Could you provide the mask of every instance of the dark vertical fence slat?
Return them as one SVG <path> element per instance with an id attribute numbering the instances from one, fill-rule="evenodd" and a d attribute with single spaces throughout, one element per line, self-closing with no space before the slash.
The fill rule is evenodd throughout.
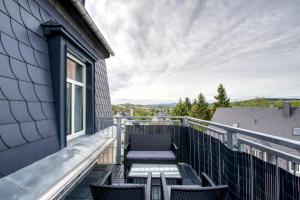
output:
<path id="1" fill-rule="evenodd" d="M 200 129 L 175 125 L 127 125 L 125 129 L 125 141 L 128 142 L 128 134 L 160 134 L 171 133 L 172 141 L 178 146 L 178 159 L 180 163 L 189 163 L 198 175 L 204 172 L 211 175 L 211 177 L 215 183 L 226 184 L 229 186 L 229 190 L 227 199 L 233 200 L 238 199 L 242 200 L 245 199 L 275 199 L 279 189 L 279 195 L 279 199 L 288 200 L 300 199 L 300 178 L 283 169 L 279 168 L 277 173 L 276 165 L 262 160 L 245 152 L 233 151 L 229 149 L 218 139 L 219 137 L 212 137 L 200 131 Z M 251 160 L 252 158 L 253 176 L 253 197 L 251 197 L 252 184 L 251 183 Z M 277 186 L 276 172 L 279 176 L 279 187 L 278 189 Z"/>

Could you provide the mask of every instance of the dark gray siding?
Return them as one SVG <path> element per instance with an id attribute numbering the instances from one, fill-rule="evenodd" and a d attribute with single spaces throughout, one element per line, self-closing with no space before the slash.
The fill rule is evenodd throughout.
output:
<path id="1" fill-rule="evenodd" d="M 98 131 L 111 125 L 112 121 L 111 119 L 112 115 L 112 111 L 110 95 L 108 81 L 107 72 L 105 62 L 104 60 L 99 60 L 95 65 L 95 99 L 96 127 L 96 131 Z"/>
<path id="2" fill-rule="evenodd" d="M 0 0 L 0 111 L 0 178 L 59 150 L 59 143 L 56 119 L 55 115 L 51 71 L 49 60 L 47 41 L 43 34 L 40 24 L 51 19 L 59 22 L 65 26 L 81 44 L 95 54 L 95 50 L 86 42 L 56 10 L 48 1 L 44 0 L 35 1 L 33 0 Z M 102 84 L 106 85 L 105 92 L 100 94 L 99 99 L 106 99 L 106 103 L 97 103 L 97 105 L 106 105 L 106 109 L 98 108 L 102 111 L 96 112 L 96 116 L 111 115 L 111 108 L 110 104 L 108 87 L 106 74 L 101 76 L 95 76 L 97 88 L 101 89 Z M 100 74 L 106 71 L 105 63 L 101 61 L 102 65 L 96 65 Z"/>

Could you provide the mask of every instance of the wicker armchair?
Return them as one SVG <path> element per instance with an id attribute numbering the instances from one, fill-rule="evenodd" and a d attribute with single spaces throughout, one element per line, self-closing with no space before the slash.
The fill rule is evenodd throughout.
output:
<path id="1" fill-rule="evenodd" d="M 161 187 L 162 185 L 161 194 L 162 200 L 185 200 L 189 199 L 198 200 L 224 200 L 226 197 L 228 186 L 226 185 L 216 186 L 213 182 L 207 175 L 203 173 L 202 176 L 202 181 L 205 185 L 200 186 L 198 185 L 176 185 L 168 186 L 165 178 L 164 173 L 161 173 Z"/>
<path id="2" fill-rule="evenodd" d="M 112 184 L 112 177 L 111 172 L 110 172 L 106 174 L 106 175 L 99 184 L 94 184 L 90 185 L 91 192 L 94 200 L 150 200 L 151 198 L 151 173 L 148 173 L 148 175 L 146 185 L 142 184 Z"/>
<path id="3" fill-rule="evenodd" d="M 178 148 L 175 144 L 171 142 L 171 134 L 164 133 L 166 134 L 154 134 L 132 135 L 129 136 L 129 142 L 125 145 L 124 154 L 124 165 L 126 175 L 132 163 L 140 163 L 163 164 L 176 164 L 178 156 L 177 155 Z"/>

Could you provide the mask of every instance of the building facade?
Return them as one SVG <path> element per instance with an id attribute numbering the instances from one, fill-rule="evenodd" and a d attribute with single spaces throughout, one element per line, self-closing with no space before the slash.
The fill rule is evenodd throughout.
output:
<path id="1" fill-rule="evenodd" d="M 67 146 L 69 141 L 84 134 L 92 134 L 111 125 L 110 119 L 112 114 L 105 59 L 114 54 L 111 49 L 87 13 L 80 0 L 63 0 L 59 1 L 53 0 L 0 0 L 0 134 L 0 178 L 12 173 L 62 149 Z"/>

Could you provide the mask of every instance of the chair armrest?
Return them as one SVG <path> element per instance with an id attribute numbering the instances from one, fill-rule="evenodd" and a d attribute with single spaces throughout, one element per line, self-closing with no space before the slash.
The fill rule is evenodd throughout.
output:
<path id="1" fill-rule="evenodd" d="M 148 172 L 148 176 L 146 182 L 146 200 L 151 200 L 151 192 L 152 178 L 152 173 L 150 172 Z"/>
<path id="2" fill-rule="evenodd" d="M 209 177 L 206 173 L 202 172 L 201 175 L 202 186 L 204 187 L 211 186 L 217 186 L 215 184 Z"/>
<path id="3" fill-rule="evenodd" d="M 176 157 L 177 163 L 178 161 L 178 148 L 176 144 L 174 143 L 172 143 L 171 148 L 171 149 L 175 155 Z"/>
<path id="4" fill-rule="evenodd" d="M 130 150 L 130 143 L 127 143 L 124 148 L 124 151 L 127 152 Z"/>
<path id="5" fill-rule="evenodd" d="M 172 150 L 177 151 L 178 151 L 178 148 L 176 144 L 174 143 L 172 143 Z"/>
<path id="6" fill-rule="evenodd" d="M 160 174 L 161 178 L 161 199 L 164 200 L 169 200 L 170 198 L 170 194 L 168 194 L 168 188 L 165 177 L 163 172 Z"/>
<path id="7" fill-rule="evenodd" d="M 100 184 L 101 185 L 111 185 L 112 183 L 112 173 L 110 170 L 104 177 L 101 181 Z"/>

